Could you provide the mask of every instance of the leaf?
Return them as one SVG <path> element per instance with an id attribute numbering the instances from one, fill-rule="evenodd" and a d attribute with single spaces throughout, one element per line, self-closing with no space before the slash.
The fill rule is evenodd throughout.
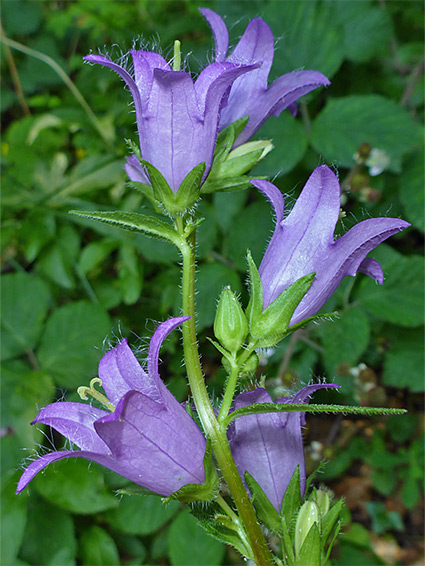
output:
<path id="1" fill-rule="evenodd" d="M 422 232 L 425 232 L 425 197 L 424 184 L 425 186 L 424 171 L 423 148 L 408 156 L 403 165 L 403 169 L 400 176 L 399 189 L 399 197 L 405 212 L 405 218 L 416 228 Z"/>
<path id="2" fill-rule="evenodd" d="M 293 524 L 293 518 L 297 513 L 302 504 L 300 482 L 300 476 L 299 465 L 297 465 L 286 490 L 283 498 L 280 513 L 281 516 L 285 518 L 285 522 L 288 527 Z"/>
<path id="3" fill-rule="evenodd" d="M 1 426 L 5 429 L 9 428 L 18 439 L 22 447 L 27 447 L 42 441 L 43 437 L 39 428 L 29 425 L 35 416 L 38 407 L 45 406 L 54 399 L 55 389 L 52 377 L 43 371 L 33 371 L 19 359 L 2 364 L 1 373 Z"/>
<path id="4" fill-rule="evenodd" d="M 246 269 L 246 253 L 248 249 L 251 251 L 254 261 L 259 264 L 266 247 L 266 243 L 271 235 L 273 227 L 273 218 L 269 204 L 262 200 L 253 203 L 249 205 L 235 218 L 232 226 L 228 232 L 224 241 L 224 254 L 233 262 L 235 267 L 244 273 Z"/>
<path id="5" fill-rule="evenodd" d="M 96 525 L 95 525 L 83 531 L 80 541 L 80 551 L 83 564 L 101 566 L 115 566 L 120 563 L 120 559 L 116 545 L 113 538 L 103 529 Z"/>
<path id="6" fill-rule="evenodd" d="M 49 319 L 42 337 L 38 353 L 38 358 L 42 369 L 51 373 L 57 385 L 61 387 L 75 388 L 89 381 L 90 377 L 97 374 L 97 368 L 99 355 L 102 351 L 102 345 L 111 328 L 111 324 L 108 314 L 100 305 L 95 305 L 86 301 L 70 303 L 56 310 Z"/>
<path id="7" fill-rule="evenodd" d="M 423 376 L 424 360 L 424 334 L 423 329 L 404 329 L 402 330 L 394 328 L 389 335 L 389 344 L 384 363 L 383 381 L 385 385 L 397 388 L 407 388 L 413 392 L 423 392 L 425 388 Z"/>
<path id="8" fill-rule="evenodd" d="M 354 155 L 361 144 L 368 143 L 374 148 L 384 150 L 390 158 L 389 170 L 399 173 L 401 169 L 401 158 L 421 142 L 421 128 L 414 123 L 409 113 L 394 101 L 378 95 L 354 95 L 330 100 L 324 109 L 314 121 L 312 129 L 312 144 L 316 151 L 323 155 L 325 159 L 340 166 L 349 168 L 354 165 Z"/>
<path id="9" fill-rule="evenodd" d="M 134 246 L 125 243 L 121 247 L 119 251 L 118 266 L 119 280 L 124 304 L 129 305 L 134 304 L 140 297 L 142 290 L 143 283 L 142 264 L 135 251 Z"/>
<path id="10" fill-rule="evenodd" d="M 180 238 L 177 232 L 173 229 L 171 225 L 152 216 L 143 215 L 138 213 L 119 211 L 96 211 L 92 212 L 84 211 L 76 211 L 74 210 L 69 212 L 78 216 L 85 217 L 105 223 L 114 225 L 123 229 L 142 233 L 148 236 L 168 241 L 173 243 L 179 248 Z"/>
<path id="11" fill-rule="evenodd" d="M 51 464 L 33 480 L 36 490 L 49 502 L 70 512 L 84 515 L 96 513 L 119 506 L 119 499 L 109 491 L 104 480 L 103 468 L 82 458 L 75 458 L 71 457 Z"/>
<path id="12" fill-rule="evenodd" d="M 274 0 L 263 9 L 263 17 L 271 26 L 275 38 L 284 37 L 284 41 L 277 44 L 273 66 L 274 76 L 300 69 L 315 69 L 330 77 L 337 71 L 343 61 L 343 37 L 340 23 L 335 20 L 334 8 L 330 3 L 313 1 L 305 2 L 282 2 L 278 0 Z"/>
<path id="13" fill-rule="evenodd" d="M 41 564 L 51 566 L 74 566 L 76 558 L 76 545 L 73 522 L 71 516 L 67 513 L 59 509 L 55 506 L 38 498 L 32 500 L 28 510 L 28 520 L 23 542 L 20 552 L 20 557 L 30 564 Z M 51 536 L 53 532 L 55 536 Z"/>
<path id="14" fill-rule="evenodd" d="M 48 287 L 44 281 L 34 275 L 25 273 L 15 273 L 2 275 L 1 314 L 1 359 L 8 359 L 18 356 L 32 349 L 38 342 L 51 299 Z"/>
<path id="15" fill-rule="evenodd" d="M 197 328 L 202 329 L 213 324 L 217 302 L 220 293 L 226 285 L 230 285 L 233 291 L 238 294 L 241 290 L 241 285 L 238 275 L 232 270 L 223 264 L 219 263 L 209 263 L 200 266 L 197 275 L 197 294 L 196 298 Z"/>
<path id="16" fill-rule="evenodd" d="M 187 509 L 179 514 L 172 524 L 168 533 L 169 553 L 172 566 L 217 566 L 221 564 L 225 553 L 225 546 L 204 532 L 197 523 L 197 520 L 190 514 Z"/>
<path id="17" fill-rule="evenodd" d="M 6 565 L 16 564 L 16 560 L 24 533 L 27 520 L 27 503 L 28 499 L 25 497 L 17 497 L 15 493 L 18 473 L 16 473 L 2 483 L 1 494 L 2 503 L 1 508 L 1 534 L 0 557 L 1 564 Z"/>
<path id="18" fill-rule="evenodd" d="M 237 214 L 238 214 L 242 211 L 248 195 L 248 192 L 238 191 L 233 191 L 226 193 L 220 192 L 213 194 L 213 204 L 217 222 L 221 230 L 225 234 L 229 230 Z"/>
<path id="19" fill-rule="evenodd" d="M 147 496 L 142 496 L 135 495 L 131 496 L 123 496 L 116 508 L 105 513 L 105 518 L 111 526 L 125 533 L 133 535 L 149 535 L 156 531 L 166 523 L 178 512 L 179 508 L 178 502 L 171 502 L 165 505 L 158 496 L 151 495 Z"/>
<path id="20" fill-rule="evenodd" d="M 257 176 L 266 175 L 271 178 L 287 173 L 293 169 L 302 159 L 308 147 L 308 139 L 305 128 L 301 122 L 293 117 L 289 112 L 283 112 L 278 118 L 271 116 L 261 128 L 260 132 L 255 136 L 264 139 L 270 139 L 274 145 L 274 149 L 252 170 L 251 174 L 252 178 L 257 178 Z"/>
<path id="21" fill-rule="evenodd" d="M 310 529 L 304 541 L 300 550 L 298 559 L 295 563 L 296 566 L 321 566 L 321 543 L 319 529 L 317 523 L 314 523 Z"/>
<path id="22" fill-rule="evenodd" d="M 357 295 L 362 305 L 380 319 L 395 324 L 407 327 L 415 327 L 424 323 L 424 257 L 413 255 L 404 257 L 400 254 L 394 255 L 397 259 L 382 264 L 386 279 L 382 287 L 370 278 L 365 278 L 362 283 Z"/>
<path id="23" fill-rule="evenodd" d="M 323 323 L 318 329 L 324 351 L 323 354 L 323 360 L 330 376 L 338 372 L 338 366 L 344 367 L 356 365 L 360 357 L 367 347 L 369 342 L 370 332 L 369 320 L 366 314 L 362 308 L 352 307 L 339 313 L 339 317 L 334 320 Z M 342 370 L 344 374 L 347 371 Z"/>
<path id="24" fill-rule="evenodd" d="M 369 0 L 364 0 L 360 2 L 347 2 L 343 0 L 338 0 L 333 2 L 335 16 L 344 30 L 343 38 L 345 57 L 350 60 L 356 62 L 365 62 L 379 55 L 383 56 L 389 53 L 390 43 L 392 39 L 392 24 L 388 12 L 377 6 L 373 6 Z"/>

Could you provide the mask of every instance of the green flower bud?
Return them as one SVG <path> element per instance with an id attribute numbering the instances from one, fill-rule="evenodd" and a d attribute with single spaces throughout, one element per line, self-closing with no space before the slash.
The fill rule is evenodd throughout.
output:
<path id="1" fill-rule="evenodd" d="M 297 517 L 295 531 L 295 550 L 296 556 L 299 556 L 300 551 L 307 536 L 314 523 L 320 524 L 320 513 L 318 505 L 315 501 L 306 501 L 301 507 Z"/>
<path id="2" fill-rule="evenodd" d="M 214 332 L 216 337 L 223 346 L 231 353 L 236 353 L 242 346 L 248 333 L 248 323 L 239 301 L 229 287 L 226 287 L 221 294 L 215 317 L 214 326 Z"/>
<path id="3" fill-rule="evenodd" d="M 242 365 L 241 372 L 243 374 L 250 374 L 254 373 L 257 369 L 259 361 L 259 357 L 258 356 L 254 351 L 249 357 L 243 366 Z"/>

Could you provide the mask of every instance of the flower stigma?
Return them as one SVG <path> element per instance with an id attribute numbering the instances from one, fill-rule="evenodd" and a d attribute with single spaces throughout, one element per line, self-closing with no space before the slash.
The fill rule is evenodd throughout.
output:
<path id="1" fill-rule="evenodd" d="M 181 48 L 181 43 L 179 40 L 175 40 L 174 42 L 174 46 L 173 67 L 173 71 L 180 71 L 181 67 L 181 51 L 180 46 Z"/>
<path id="2" fill-rule="evenodd" d="M 107 409 L 112 412 L 115 411 L 115 406 L 111 403 L 107 397 L 95 389 L 95 385 L 98 384 L 102 387 L 102 380 L 97 377 L 90 380 L 90 386 L 82 386 L 78 387 L 77 392 L 82 400 L 88 400 L 87 394 L 91 396 L 104 406 Z"/>

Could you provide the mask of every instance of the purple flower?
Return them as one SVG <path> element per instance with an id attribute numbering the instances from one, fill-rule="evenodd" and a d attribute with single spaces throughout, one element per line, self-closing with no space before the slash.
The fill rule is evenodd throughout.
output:
<path id="1" fill-rule="evenodd" d="M 229 427 L 228 434 L 232 453 L 239 472 L 243 480 L 246 471 L 255 479 L 277 511 L 280 512 L 282 501 L 287 488 L 295 469 L 299 465 L 301 496 L 305 495 L 306 477 L 302 432 L 302 427 L 305 423 L 305 413 L 295 412 L 288 413 L 272 413 L 242 416 L 235 419 Z M 240 394 L 235 398 L 234 409 L 246 407 L 255 403 L 270 403 L 274 401 L 264 388 L 258 388 L 253 391 Z M 319 389 L 340 387 L 334 384 L 320 384 L 303 387 L 293 398 L 281 398 L 276 401 L 282 403 L 307 403 L 309 396 Z"/>
<path id="2" fill-rule="evenodd" d="M 227 28 L 221 17 L 210 9 L 203 8 L 199 10 L 212 28 L 215 44 L 215 57 L 217 62 L 227 62 L 237 64 L 250 65 L 261 61 L 261 67 L 236 80 L 233 85 L 230 92 L 227 105 L 223 108 L 220 121 L 220 130 L 242 117 L 249 116 L 247 125 L 233 145 L 237 146 L 247 142 L 271 115 L 278 116 L 287 107 L 294 116 L 297 109 L 296 100 L 319 86 L 329 85 L 330 81 L 323 75 L 316 71 L 295 71 L 280 76 L 268 87 L 268 76 L 272 65 L 274 54 L 274 41 L 272 32 L 268 25 L 260 18 L 256 18 L 250 21 L 243 35 L 231 54 L 227 56 L 229 40 Z"/>
<path id="3" fill-rule="evenodd" d="M 365 256 L 385 239 L 410 226 L 406 221 L 392 218 L 370 218 L 359 223 L 334 242 L 334 232 L 340 209 L 340 187 L 337 177 L 325 164 L 314 170 L 289 215 L 284 219 L 284 199 L 278 188 L 268 181 L 256 180 L 251 182 L 270 200 L 276 215 L 276 225 L 273 236 L 262 260 L 259 270 L 263 288 L 263 307 L 265 308 L 296 280 L 310 273 L 316 273 L 312 285 L 296 309 L 291 320 L 291 325 L 314 315 L 334 292 L 344 277 L 348 275 L 355 276 L 357 272 L 365 273 L 382 285 L 384 278 L 383 272 L 378 262 Z"/>
<path id="4" fill-rule="evenodd" d="M 205 480 L 203 460 L 206 447 L 205 439 L 195 422 L 169 391 L 160 378 L 158 371 L 158 359 L 160 346 L 167 335 L 187 318 L 181 317 L 168 320 L 160 325 L 151 339 L 146 372 L 140 365 L 124 338 L 118 345 L 103 356 L 99 365 L 99 375 L 106 395 L 105 404 L 109 404 L 113 412 L 102 410 L 87 404 L 68 402 L 53 403 L 41 410 L 32 424 L 39 423 L 51 426 L 80 448 L 80 450 L 63 450 L 43 455 L 26 468 L 18 484 L 17 493 L 21 492 L 40 470 L 52 462 L 69 457 L 83 457 L 98 463 L 134 482 L 156 493 L 167 496 L 188 484 L 202 484 Z"/>
<path id="5" fill-rule="evenodd" d="M 246 72 L 256 67 L 243 65 L 239 63 L 221 62 L 211 64 L 202 71 L 195 82 L 187 72 L 172 70 L 166 60 L 158 53 L 138 50 L 130 52 L 133 61 L 134 77 L 122 66 L 104 56 L 92 54 L 85 57 L 86 61 L 107 66 L 119 74 L 130 90 L 134 103 L 142 158 L 156 167 L 162 174 L 172 189 L 176 194 L 182 181 L 193 168 L 202 162 L 206 163 L 205 178 L 211 166 L 217 134 L 220 112 L 226 94 L 233 81 Z M 149 182 L 147 176 L 135 158 L 131 157 L 127 164 L 127 172 L 133 181 Z"/>

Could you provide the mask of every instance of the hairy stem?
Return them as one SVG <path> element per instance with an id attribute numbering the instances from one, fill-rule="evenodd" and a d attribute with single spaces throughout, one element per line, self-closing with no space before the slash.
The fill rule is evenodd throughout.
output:
<path id="1" fill-rule="evenodd" d="M 184 352 L 187 372 L 192 395 L 200 418 L 206 434 L 210 438 L 215 457 L 235 503 L 240 517 L 244 525 L 256 563 L 260 566 L 273 566 L 273 559 L 249 498 L 239 474 L 232 456 L 225 429 L 221 427 L 214 413 L 205 384 L 199 357 L 195 324 L 195 232 L 193 232 L 189 241 L 185 240 L 181 245 L 181 251 L 183 259 L 182 294 L 183 315 L 192 317 L 183 323 L 182 327 Z"/>

